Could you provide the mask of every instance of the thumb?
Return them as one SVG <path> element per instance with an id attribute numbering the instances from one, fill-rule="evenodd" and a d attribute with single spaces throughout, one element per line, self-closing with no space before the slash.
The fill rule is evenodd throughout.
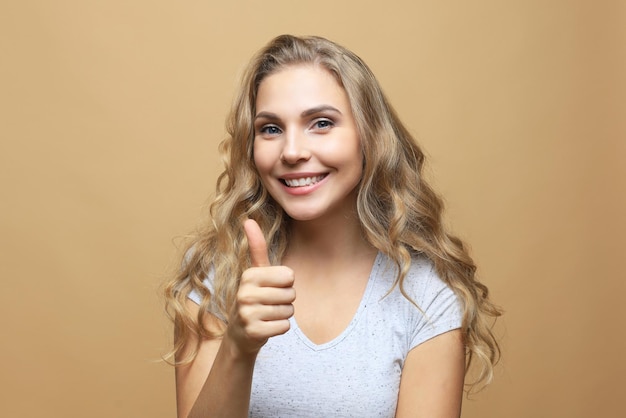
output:
<path id="1" fill-rule="evenodd" d="M 251 260 L 253 267 L 266 267 L 271 265 L 269 259 L 266 241 L 260 228 L 257 222 L 251 219 L 247 219 L 243 224 L 249 247 Z"/>

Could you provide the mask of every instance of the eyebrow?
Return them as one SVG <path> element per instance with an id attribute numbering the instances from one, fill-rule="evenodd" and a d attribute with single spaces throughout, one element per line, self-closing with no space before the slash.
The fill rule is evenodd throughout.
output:
<path id="1" fill-rule="evenodd" d="M 301 117 L 304 117 L 319 113 L 326 111 L 329 111 L 337 113 L 341 115 L 343 113 L 336 108 L 332 106 L 328 105 L 320 105 L 306 110 L 301 113 Z"/>
<path id="2" fill-rule="evenodd" d="M 321 105 L 305 110 L 299 115 L 302 117 L 312 116 L 311 115 L 323 112 L 328 111 L 334 112 L 342 115 L 341 111 L 334 107 L 329 105 Z M 255 120 L 263 118 L 263 119 L 274 120 L 278 120 L 280 119 L 278 115 L 274 113 L 264 111 L 259 113 L 255 116 Z"/>

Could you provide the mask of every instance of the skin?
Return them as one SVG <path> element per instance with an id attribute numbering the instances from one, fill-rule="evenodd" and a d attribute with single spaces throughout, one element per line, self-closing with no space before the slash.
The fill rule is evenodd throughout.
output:
<path id="1" fill-rule="evenodd" d="M 256 104 L 257 112 L 255 119 L 254 161 L 264 186 L 291 218 L 298 221 L 318 222 L 322 218 L 329 219 L 353 212 L 356 200 L 355 189 L 361 178 L 363 161 L 360 143 L 350 104 L 346 94 L 328 71 L 316 66 L 297 66 L 286 69 L 267 77 L 259 87 Z M 322 178 L 317 184 L 304 187 L 288 187 L 283 182 L 306 177 Z"/>
<path id="2" fill-rule="evenodd" d="M 279 266 L 270 266 L 266 243 L 257 223 L 250 219 L 243 224 L 249 245 L 252 266 L 243 273 L 236 299 L 231 311 L 227 327 L 209 314 L 204 325 L 209 329 L 225 331 L 223 338 L 201 341 L 199 354 L 192 364 L 176 368 L 178 417 L 247 417 L 254 364 L 259 351 L 268 339 L 289 331 L 289 317 L 294 316 L 301 329 L 313 343 L 319 344 L 332 340 L 344 330 L 354 315 L 363 294 L 377 250 L 363 239 L 356 211 L 356 188 L 362 174 L 362 157 L 360 143 L 346 92 L 325 69 L 314 66 L 294 66 L 270 75 L 259 86 L 256 105 L 254 157 L 262 182 L 273 197 L 292 218 L 289 248 Z M 459 330 L 455 330 L 436 337 L 418 346 L 408 354 L 403 371 L 396 417 L 459 417 L 464 374 L 464 349 Z M 321 181 L 301 188 L 288 187 L 284 182 L 308 177 Z M 199 307 L 189 300 L 188 307 L 193 315 Z M 197 341 L 192 337 L 185 345 L 192 348 Z"/>

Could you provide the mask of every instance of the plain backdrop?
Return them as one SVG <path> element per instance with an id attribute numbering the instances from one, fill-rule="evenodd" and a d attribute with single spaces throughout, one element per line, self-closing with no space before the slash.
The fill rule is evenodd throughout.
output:
<path id="1" fill-rule="evenodd" d="M 0 3 L 0 359 L 0 415 L 10 417 L 172 417 L 175 413 L 173 369 L 158 360 L 171 344 L 171 327 L 164 314 L 158 287 L 177 266 L 176 240 L 199 223 L 221 167 L 216 145 L 225 136 L 224 121 L 241 72 L 251 54 L 279 33 L 316 34 L 331 38 L 355 51 L 372 67 L 397 111 L 429 155 L 428 174 L 447 201 L 447 223 L 470 244 L 482 278 L 506 313 L 496 328 L 505 353 L 492 386 L 465 402 L 464 417 L 626 417 L 624 401 L 626 292 L 624 265 L 626 226 L 626 1 L 541 0 L 405 1 L 331 0 L 303 1 L 23 0 Z"/>

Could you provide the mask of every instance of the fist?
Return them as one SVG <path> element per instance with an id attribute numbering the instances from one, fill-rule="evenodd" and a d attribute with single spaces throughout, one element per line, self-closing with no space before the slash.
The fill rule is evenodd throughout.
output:
<path id="1" fill-rule="evenodd" d="M 294 273 L 290 268 L 283 266 L 271 266 L 269 259 L 266 242 L 258 224 L 253 220 L 245 220 L 244 229 L 248 241 L 252 267 L 244 271 L 241 278 L 239 287 L 229 323 L 228 332 L 242 353 L 257 353 L 270 337 L 283 334 L 289 330 L 289 319 L 294 313 L 293 303 L 295 299 L 294 280 Z"/>

